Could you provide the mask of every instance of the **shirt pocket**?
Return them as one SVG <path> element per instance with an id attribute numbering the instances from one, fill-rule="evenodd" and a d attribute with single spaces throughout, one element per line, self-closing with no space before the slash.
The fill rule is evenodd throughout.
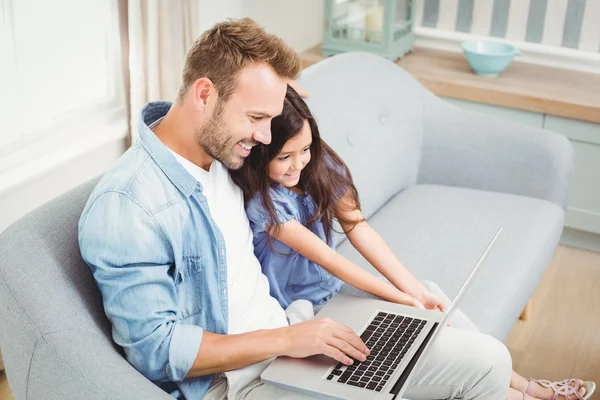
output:
<path id="1" fill-rule="evenodd" d="M 193 256 L 191 257 L 184 257 L 179 268 L 177 268 L 178 274 L 178 278 L 176 282 L 176 286 L 179 302 L 179 311 L 178 309 L 179 320 L 186 319 L 202 311 L 202 294 L 204 282 L 204 265 L 202 257 Z"/>

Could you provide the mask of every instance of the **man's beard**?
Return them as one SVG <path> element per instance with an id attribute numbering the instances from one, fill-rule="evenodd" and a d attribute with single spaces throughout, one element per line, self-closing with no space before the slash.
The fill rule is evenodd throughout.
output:
<path id="1" fill-rule="evenodd" d="M 226 168 L 234 170 L 241 168 L 245 159 L 237 153 L 235 147 L 237 143 L 233 137 L 227 133 L 228 130 L 222 118 L 222 106 L 217 105 L 210 120 L 202 126 L 197 128 L 195 133 L 197 142 L 209 156 L 221 162 Z"/>

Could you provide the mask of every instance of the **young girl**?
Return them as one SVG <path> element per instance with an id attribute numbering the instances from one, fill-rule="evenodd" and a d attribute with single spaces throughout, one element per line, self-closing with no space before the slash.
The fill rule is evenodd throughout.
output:
<path id="1" fill-rule="evenodd" d="M 340 158 L 320 137 L 318 128 L 305 103 L 292 88 L 288 88 L 282 115 L 272 120 L 272 143 L 267 146 L 256 145 L 241 170 L 232 171 L 233 180 L 242 188 L 246 202 L 247 212 L 253 232 L 255 252 L 270 283 L 271 293 L 285 309 L 295 300 L 307 299 L 315 306 L 321 306 L 340 290 L 345 282 L 353 287 L 346 290 L 359 290 L 389 301 L 424 308 L 444 310 L 443 302 L 407 271 L 376 232 L 370 227 L 361 215 L 359 199 L 348 168 Z M 376 277 L 338 254 L 333 248 L 333 220 L 338 221 L 353 245 L 390 283 Z"/>
<path id="2" fill-rule="evenodd" d="M 272 142 L 268 145 L 256 145 L 242 168 L 231 172 L 232 178 L 243 190 L 249 220 L 254 236 L 255 253 L 270 283 L 271 293 L 285 309 L 295 300 L 307 299 L 318 309 L 339 291 L 350 294 L 375 297 L 411 306 L 445 311 L 444 301 L 441 296 L 429 290 L 404 267 L 381 238 L 368 224 L 361 214 L 358 195 L 348 168 L 340 158 L 320 137 L 317 125 L 304 101 L 292 88 L 288 87 L 282 114 L 272 120 Z M 557 382 L 527 380 L 513 371 L 507 399 L 551 399 L 557 390 L 564 395 L 587 399 L 593 390 L 590 383 L 574 379 Z M 338 222 L 352 244 L 388 281 L 377 278 L 333 250 L 333 220 Z M 463 315 L 463 324 L 472 330 L 477 328 Z M 431 288 L 441 294 L 434 284 Z"/>

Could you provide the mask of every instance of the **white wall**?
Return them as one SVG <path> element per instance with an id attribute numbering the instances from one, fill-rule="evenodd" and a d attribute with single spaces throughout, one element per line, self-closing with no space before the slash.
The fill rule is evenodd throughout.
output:
<path id="1" fill-rule="evenodd" d="M 0 233 L 13 222 L 31 210 L 70 189 L 108 170 L 125 150 L 126 144 L 124 139 L 118 139 L 62 164 L 45 171 L 36 177 L 23 183 L 0 196 Z"/>
<path id="2" fill-rule="evenodd" d="M 266 30 L 279 36 L 289 45 L 297 51 L 304 51 L 320 43 L 323 30 L 323 0 L 200 0 L 199 7 L 199 26 L 201 31 L 208 29 L 215 23 L 229 18 L 250 17 L 263 26 Z"/>
<path id="3" fill-rule="evenodd" d="M 302 52 L 322 42 L 323 22 L 324 15 L 323 12 L 324 4 L 323 0 L 251 0 L 243 2 L 243 15 L 251 18 L 260 24 L 264 26 L 266 30 L 279 36 L 289 45 L 297 51 Z"/>
<path id="4" fill-rule="evenodd" d="M 239 18 L 243 16 L 242 11 L 242 0 L 198 0 L 198 8 L 199 28 L 200 32 L 203 32 L 211 27 L 216 23 L 224 20 L 228 18 Z"/>

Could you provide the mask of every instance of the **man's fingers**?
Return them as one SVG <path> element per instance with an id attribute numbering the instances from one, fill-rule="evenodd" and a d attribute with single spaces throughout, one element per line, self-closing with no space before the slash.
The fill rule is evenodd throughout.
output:
<path id="1" fill-rule="evenodd" d="M 369 355 L 370 351 L 360 338 L 352 331 L 350 332 L 340 331 L 334 335 L 336 338 L 341 340 L 347 343 L 362 354 Z"/>
<path id="2" fill-rule="evenodd" d="M 362 361 L 366 361 L 366 355 L 343 340 L 334 337 L 329 340 L 327 344 L 336 348 L 348 356 L 355 360 Z"/>
<path id="3" fill-rule="evenodd" d="M 343 353 L 343 352 L 336 348 L 328 345 L 325 350 L 323 354 L 332 358 L 339 362 L 340 362 L 346 365 L 352 365 L 355 361 L 349 357 Z"/>
<path id="4" fill-rule="evenodd" d="M 366 355 L 370 354 L 370 350 L 366 346 L 360 338 L 352 329 L 345 325 L 338 323 L 338 322 L 328 318 L 324 319 L 327 324 L 331 326 L 332 330 L 333 337 L 341 340 L 347 343 L 355 349 L 361 353 Z"/>

